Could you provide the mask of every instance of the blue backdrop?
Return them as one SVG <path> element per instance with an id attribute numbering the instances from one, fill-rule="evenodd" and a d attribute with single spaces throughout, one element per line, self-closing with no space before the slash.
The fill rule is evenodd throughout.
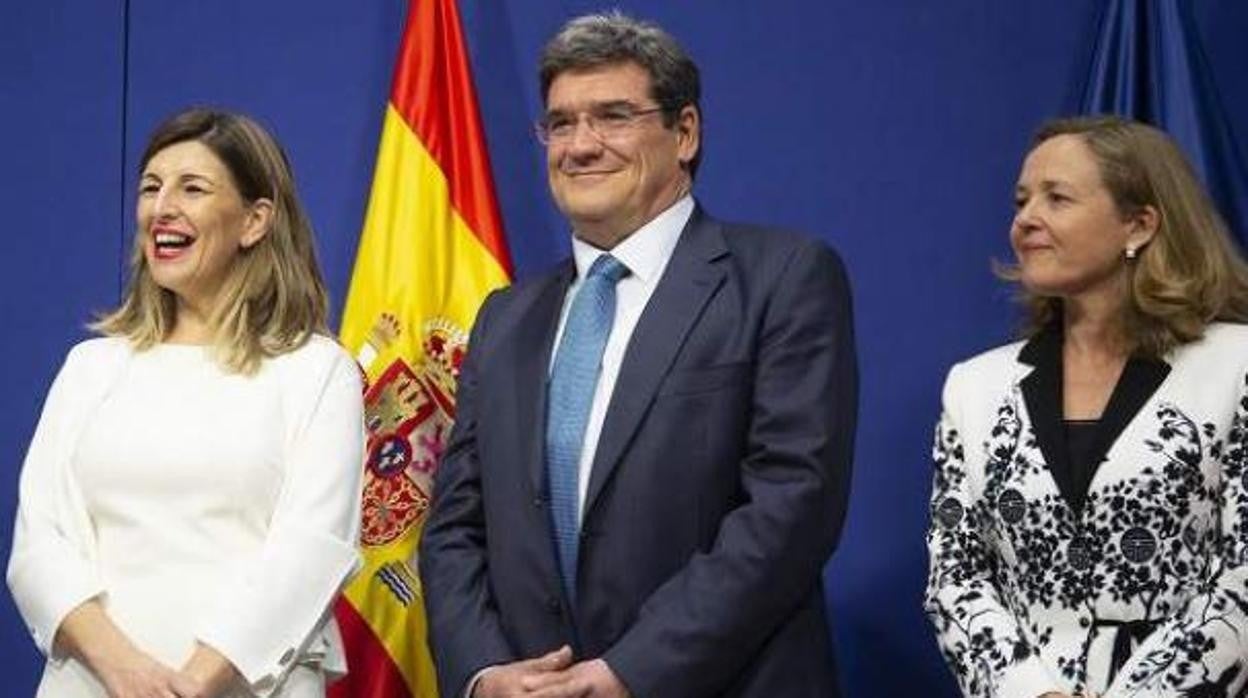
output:
<path id="1" fill-rule="evenodd" d="M 988 3 L 977 0 L 861 2 L 846 0 L 747 2 L 637 0 L 619 3 L 626 11 L 657 20 L 684 42 L 704 72 L 706 151 L 695 194 L 720 217 L 776 223 L 818 234 L 842 251 L 854 283 L 863 384 L 858 452 L 848 527 L 826 577 L 845 684 L 850 696 L 955 695 L 921 612 L 930 437 L 945 369 L 955 360 L 1007 339 L 1014 319 L 1008 292 L 989 274 L 989 258 L 1006 256 L 1013 180 L 1031 131 L 1039 121 L 1075 109 L 1088 69 L 1102 2 Z M 343 299 L 367 196 L 383 110 L 405 6 L 402 0 L 345 3 L 334 0 L 225 0 L 173 3 L 156 0 L 41 1 L 0 3 L 0 142 L 7 166 L 0 176 L 0 208 L 7 216 L 0 250 L 0 311 L 5 333 L 0 356 L 0 536 L 6 559 L 19 469 L 44 393 L 69 345 L 84 336 L 83 322 L 118 299 L 132 223 L 134 172 L 144 137 L 161 118 L 186 105 L 207 103 L 250 112 L 273 128 L 292 156 L 300 191 L 318 230 L 320 254 L 337 308 Z M 528 125 L 541 109 L 533 68 L 540 43 L 571 15 L 602 7 L 594 2 L 461 0 L 509 240 L 520 275 L 532 274 L 566 254 L 568 233 L 546 195 L 541 152 Z M 1234 0 L 1204 0 L 1193 8 L 1214 84 L 1231 125 L 1248 123 L 1248 94 L 1241 77 L 1248 68 L 1248 5 Z M 0 598 L 0 652 L 6 668 L 6 696 L 32 694 L 41 662 L 7 594 Z"/>

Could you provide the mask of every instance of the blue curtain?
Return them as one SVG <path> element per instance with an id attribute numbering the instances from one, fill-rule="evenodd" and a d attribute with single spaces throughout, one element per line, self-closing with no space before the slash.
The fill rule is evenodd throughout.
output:
<path id="1" fill-rule="evenodd" d="M 1156 125 L 1175 137 L 1201 176 L 1242 248 L 1248 245 L 1248 180 L 1243 158 L 1221 108 L 1191 12 L 1191 4 L 1183 0 L 1108 0 L 1100 24 L 1089 74 L 1080 105 L 1084 114 L 1113 113 Z"/>

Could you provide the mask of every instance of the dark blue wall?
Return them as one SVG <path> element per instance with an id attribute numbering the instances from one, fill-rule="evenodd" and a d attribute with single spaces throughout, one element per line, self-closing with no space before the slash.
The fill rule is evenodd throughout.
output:
<path id="1" fill-rule="evenodd" d="M 116 232 L 122 220 L 121 143 L 124 15 L 120 3 L 0 3 L 0 153 L 5 154 L 0 184 L 0 211 L 5 211 L 5 223 L 0 225 L 0 318 L 4 326 L 0 347 L 0 534 L 7 560 L 19 468 L 46 389 L 68 346 L 83 334 L 82 326 L 91 311 L 116 301 L 122 244 Z M 0 691 L 14 696 L 32 695 L 39 664 L 34 647 L 7 594 L 0 598 L 0 654 L 11 678 Z"/>
<path id="2" fill-rule="evenodd" d="M 920 610 L 930 434 L 944 371 L 951 362 L 1007 338 L 1012 319 L 1007 293 L 987 271 L 990 256 L 1005 256 L 1012 184 L 1030 130 L 1042 119 L 1071 110 L 1086 64 L 1100 3 L 1069 0 L 1047 3 L 987 3 L 980 0 L 704 2 L 618 2 L 633 13 L 657 20 L 683 40 L 704 71 L 707 156 L 695 190 L 705 206 L 722 217 L 779 223 L 820 235 L 842 251 L 855 286 L 863 385 L 858 454 L 848 529 L 827 576 L 845 682 L 851 696 L 954 695 Z M 117 301 L 132 221 L 134 170 L 144 136 L 164 115 L 191 103 L 208 103 L 250 112 L 271 126 L 290 151 L 303 197 L 318 229 L 321 256 L 336 304 L 343 298 L 365 205 L 391 67 L 405 8 L 402 0 L 290 0 L 171 3 L 154 0 L 0 2 L 0 137 L 7 166 L 0 178 L 0 209 L 6 213 L 0 257 L 0 311 L 6 332 L 0 355 L 0 535 L 7 555 L 18 470 L 47 384 L 91 313 Z M 506 227 L 520 275 L 534 273 L 565 253 L 567 232 L 546 197 L 541 155 L 528 124 L 541 110 L 532 68 L 541 42 L 568 16 L 601 7 L 589 2 L 462 0 Z M 1233 0 L 1204 0 L 1195 12 L 1231 124 L 1248 124 L 1248 92 L 1240 78 L 1248 67 L 1248 6 Z M 8 672 L 4 695 L 30 695 L 41 663 L 7 594 L 0 601 L 0 655 Z"/>

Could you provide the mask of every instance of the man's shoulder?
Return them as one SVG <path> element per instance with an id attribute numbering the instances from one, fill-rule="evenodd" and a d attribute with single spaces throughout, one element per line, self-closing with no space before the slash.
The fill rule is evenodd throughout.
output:
<path id="1" fill-rule="evenodd" d="M 476 335 L 473 341 L 483 340 L 485 336 L 484 328 L 489 327 L 491 335 L 498 335 L 500 331 L 504 333 L 532 320 L 535 309 L 547 309 L 562 300 L 562 290 L 566 288 L 574 273 L 571 259 L 565 260 L 541 272 L 521 275 L 510 284 L 491 291 L 482 302 L 473 325 Z"/>
<path id="2" fill-rule="evenodd" d="M 573 274 L 573 263 L 570 258 L 565 258 L 557 263 L 534 273 L 520 275 L 509 284 L 494 290 L 488 295 L 488 300 L 492 303 L 504 306 L 518 299 L 530 297 L 541 293 L 553 284 L 558 284 L 561 278 L 566 276 L 570 279 Z"/>
<path id="3" fill-rule="evenodd" d="M 758 223 L 722 220 L 704 212 L 698 223 L 718 230 L 730 252 L 750 259 L 785 258 L 796 253 L 809 253 L 828 254 L 840 258 L 834 248 L 826 241 L 803 231 L 782 226 Z"/>
<path id="4" fill-rule="evenodd" d="M 844 262 L 838 252 L 826 241 L 805 232 L 780 226 L 746 222 L 725 221 L 704 214 L 697 224 L 705 227 L 705 231 L 722 238 L 724 249 L 733 260 L 732 267 L 742 275 L 758 278 L 780 277 L 797 269 L 816 269 L 838 278 L 847 278 Z"/>
<path id="5" fill-rule="evenodd" d="M 745 222 L 720 219 L 704 212 L 697 223 L 704 225 L 718 227 L 726 242 L 734 247 L 749 248 L 768 248 L 781 250 L 810 245 L 823 245 L 821 241 L 807 233 L 782 226 L 752 222 Z"/>

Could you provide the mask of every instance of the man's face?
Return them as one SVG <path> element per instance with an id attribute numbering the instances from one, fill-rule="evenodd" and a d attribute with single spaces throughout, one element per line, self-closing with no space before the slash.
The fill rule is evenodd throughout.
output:
<path id="1" fill-rule="evenodd" d="M 626 62 L 561 73 L 552 81 L 547 97 L 546 123 L 563 123 L 562 134 L 552 136 L 547 146 L 548 178 L 554 199 L 579 236 L 602 249 L 609 249 L 653 218 L 690 190 L 690 177 L 684 165 L 696 155 L 699 143 L 699 116 L 695 108 L 687 105 L 671 128 L 664 126 L 663 114 L 655 109 L 659 106 L 651 96 L 651 81 L 646 71 L 634 63 Z"/>

